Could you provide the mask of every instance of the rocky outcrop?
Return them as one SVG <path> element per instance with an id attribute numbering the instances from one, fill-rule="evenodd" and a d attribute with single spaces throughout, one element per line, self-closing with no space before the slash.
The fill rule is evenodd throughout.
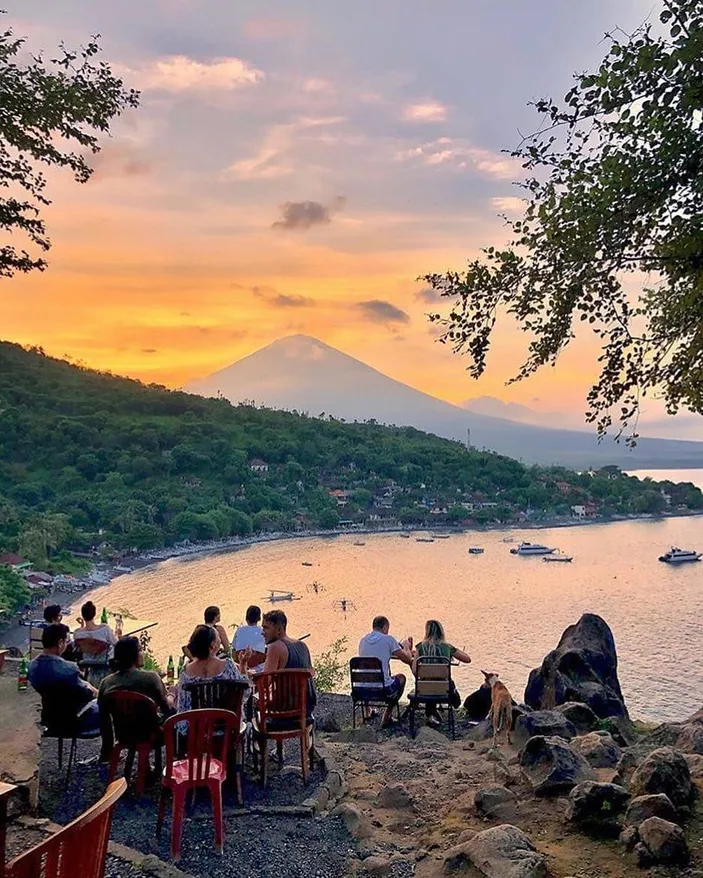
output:
<path id="1" fill-rule="evenodd" d="M 578 702 L 566 702 L 555 707 L 556 711 L 562 714 L 572 723 L 578 734 L 585 734 L 597 728 L 599 723 L 599 718 L 595 713 L 588 705 Z"/>
<path id="2" fill-rule="evenodd" d="M 528 740 L 520 755 L 520 765 L 530 783 L 535 794 L 541 796 L 561 795 L 568 792 L 579 783 L 589 780 L 595 780 L 595 774 L 585 759 L 570 748 L 567 741 L 558 737 L 549 737 L 537 736 Z"/>
<path id="3" fill-rule="evenodd" d="M 613 768 L 617 766 L 621 757 L 622 752 L 608 732 L 593 732 L 576 738 L 571 743 L 572 748 L 581 754 L 593 768 Z"/>
<path id="4" fill-rule="evenodd" d="M 634 796 L 662 793 L 668 796 L 672 803 L 676 806 L 687 805 L 691 799 L 693 790 L 690 772 L 687 762 L 682 754 L 670 747 L 663 747 L 652 752 L 633 774 L 630 784 L 631 790 Z"/>
<path id="5" fill-rule="evenodd" d="M 687 723 L 681 729 L 675 744 L 676 748 L 684 753 L 698 754 L 703 756 L 703 724 L 699 723 Z"/>
<path id="6" fill-rule="evenodd" d="M 677 822 L 677 814 L 676 809 L 667 795 L 661 793 L 639 796 L 630 802 L 625 815 L 625 823 L 629 825 L 638 826 L 647 819 L 654 816 L 659 817 L 670 822 Z"/>
<path id="7" fill-rule="evenodd" d="M 588 831 L 617 836 L 620 831 L 618 818 L 624 809 L 630 797 L 627 790 L 617 784 L 588 781 L 579 784 L 571 790 L 565 814 L 566 820 Z"/>
<path id="8" fill-rule="evenodd" d="M 413 804 L 413 800 L 406 786 L 401 783 L 389 783 L 380 792 L 378 798 L 379 805 L 384 808 L 392 809 L 405 808 L 410 808 Z"/>
<path id="9" fill-rule="evenodd" d="M 343 820 L 347 829 L 352 836 L 360 839 L 367 838 L 373 835 L 373 830 L 370 821 L 356 805 L 352 803 L 342 803 L 335 808 L 332 812 L 333 815 L 340 816 Z"/>
<path id="10" fill-rule="evenodd" d="M 689 853 L 685 837 L 681 828 L 675 824 L 657 817 L 651 817 L 641 824 L 638 831 L 640 842 L 635 848 L 635 852 L 638 858 L 638 866 L 649 866 L 653 864 L 681 864 L 688 861 Z"/>
<path id="11" fill-rule="evenodd" d="M 576 730 L 571 722 L 559 711 L 540 710 L 524 714 L 519 717 L 515 725 L 514 734 L 515 742 L 518 746 L 522 746 L 531 738 L 538 735 L 549 737 L 559 737 L 569 740 L 576 736 Z"/>
<path id="12" fill-rule="evenodd" d="M 599 616 L 592 614 L 584 614 L 576 625 L 571 626 L 565 630 L 556 649 L 548 654 L 540 667 L 531 672 L 525 692 L 525 702 L 535 710 L 548 709 L 569 702 L 581 702 L 587 704 L 598 717 L 628 716 L 617 674 L 617 655 L 613 635 L 607 623 Z"/>
<path id="13" fill-rule="evenodd" d="M 490 878 L 544 878 L 548 875 L 544 856 L 536 850 L 529 837 L 521 829 L 509 824 L 504 824 L 479 833 L 463 846 L 470 861 L 480 874 Z"/>
<path id="14" fill-rule="evenodd" d="M 474 809 L 478 815 L 493 818 L 504 819 L 514 810 L 517 803 L 517 797 L 512 791 L 503 786 L 495 784 L 477 791 L 474 797 Z"/>

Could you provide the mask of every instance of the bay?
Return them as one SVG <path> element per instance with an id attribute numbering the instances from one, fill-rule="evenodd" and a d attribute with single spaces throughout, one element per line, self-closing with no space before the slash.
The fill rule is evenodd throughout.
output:
<path id="1" fill-rule="evenodd" d="M 157 621 L 152 641 L 156 656 L 164 665 L 169 654 L 177 655 L 208 604 L 218 604 L 227 627 L 242 621 L 247 605 L 257 603 L 265 611 L 273 606 L 264 599 L 271 589 L 293 590 L 302 600 L 274 605 L 286 611 L 292 636 L 307 634 L 313 658 L 339 637 L 347 636 L 349 658 L 376 614 L 388 615 L 394 636 L 422 638 L 425 620 L 435 617 L 444 623 L 448 641 L 472 654 L 473 664 L 454 669 L 458 686 L 463 696 L 481 683 L 480 669 L 499 673 L 517 700 L 521 700 L 529 671 L 556 645 L 565 627 L 576 622 L 583 612 L 599 613 L 612 627 L 618 649 L 620 679 L 632 716 L 652 720 L 682 720 L 703 705 L 703 562 L 674 567 L 659 562 L 657 557 L 672 544 L 703 551 L 703 517 L 679 517 L 559 528 L 464 533 L 427 544 L 393 534 L 288 539 L 228 553 L 173 559 L 124 575 L 90 594 L 98 606 L 127 607 L 136 616 Z M 572 564 L 547 564 L 538 557 L 514 557 L 504 537 L 545 543 L 575 556 Z M 472 544 L 484 547 L 484 555 L 471 556 L 466 552 Z M 337 607 L 343 597 L 354 606 L 345 615 Z M 318 595 L 307 589 L 314 579 L 325 588 Z"/>

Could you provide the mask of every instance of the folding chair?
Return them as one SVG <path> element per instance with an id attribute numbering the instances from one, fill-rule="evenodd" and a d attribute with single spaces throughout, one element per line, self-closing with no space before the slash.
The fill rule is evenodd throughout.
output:
<path id="1" fill-rule="evenodd" d="M 390 695 L 386 687 L 383 667 L 380 659 L 369 657 L 353 657 L 349 663 L 351 686 L 351 695 L 353 707 L 353 728 L 356 728 L 356 715 L 357 705 L 361 704 L 363 720 L 363 709 L 372 706 L 377 706 L 385 708 L 395 703 L 398 721 L 400 718 L 399 705 L 400 695 Z"/>
<path id="2" fill-rule="evenodd" d="M 446 707 L 448 711 L 450 735 L 455 739 L 454 689 L 451 676 L 451 664 L 450 659 L 442 657 L 425 657 L 417 658 L 415 670 L 415 690 L 409 696 L 409 725 L 411 737 L 415 737 L 415 712 L 418 706 Z"/>

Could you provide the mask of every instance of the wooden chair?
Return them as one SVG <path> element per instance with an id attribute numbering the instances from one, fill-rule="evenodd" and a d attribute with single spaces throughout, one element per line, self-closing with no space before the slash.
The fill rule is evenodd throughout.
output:
<path id="1" fill-rule="evenodd" d="M 97 688 L 102 680 L 109 673 L 108 654 L 111 645 L 105 641 L 88 637 L 73 638 L 75 645 L 82 651 L 82 658 L 78 663 L 79 668 L 83 670 L 88 681 Z"/>
<path id="2" fill-rule="evenodd" d="M 226 775 L 226 761 L 232 733 L 239 720 L 231 711 L 209 709 L 187 711 L 168 718 L 163 726 L 166 749 L 166 765 L 162 783 L 157 822 L 157 837 L 161 834 L 164 817 L 167 791 L 171 790 L 173 797 L 171 855 L 174 862 L 179 859 L 186 794 L 189 790 L 199 787 L 207 787 L 211 795 L 215 828 L 215 842 L 220 854 L 223 848 L 222 785 Z M 185 759 L 176 760 L 175 755 L 175 738 L 180 724 L 187 724 Z"/>
<path id="3" fill-rule="evenodd" d="M 100 697 L 100 711 L 105 713 L 112 726 L 114 737 L 114 743 L 111 754 L 108 784 L 114 780 L 123 749 L 128 751 L 125 766 L 125 777 L 129 783 L 136 754 L 138 762 L 136 794 L 140 797 L 144 792 L 150 764 L 150 754 L 153 749 L 155 756 L 155 768 L 160 776 L 162 768 L 161 749 L 163 742 L 163 734 L 156 703 L 146 695 L 125 690 L 115 690 Z"/>
<path id="4" fill-rule="evenodd" d="M 244 694 L 247 690 L 246 683 L 235 680 L 212 679 L 186 683 L 183 688 L 191 694 L 191 706 L 193 710 L 212 709 L 227 710 L 234 714 L 238 721 L 233 728 L 231 736 L 230 752 L 234 754 L 235 760 L 234 770 L 237 800 L 239 805 L 243 804 L 242 783 L 242 777 L 244 757 L 244 746 L 247 724 L 242 719 Z"/>
<path id="5" fill-rule="evenodd" d="M 17 787 L 0 781 L 0 878 L 4 878 L 5 872 L 6 833 L 7 817 L 7 804 L 10 797 L 17 789 Z"/>
<path id="6" fill-rule="evenodd" d="M 448 711 L 450 732 L 453 740 L 455 738 L 454 689 L 451 676 L 451 664 L 450 659 L 441 657 L 424 657 L 417 658 L 415 670 L 415 691 L 408 696 L 409 704 L 409 724 L 411 737 L 415 735 L 415 712 L 418 706 L 446 707 Z"/>
<path id="7" fill-rule="evenodd" d="M 282 761 L 283 742 L 288 739 L 299 738 L 303 781 L 307 784 L 308 772 L 308 763 L 312 769 L 314 755 L 313 726 L 314 722 L 307 709 L 309 682 L 312 678 L 312 671 L 302 669 L 285 669 L 274 672 L 254 675 L 258 698 L 258 711 L 253 720 L 253 734 L 261 753 L 261 774 L 263 786 L 267 785 L 268 773 L 268 740 L 276 741 L 280 760 Z"/>
<path id="8" fill-rule="evenodd" d="M 40 691 L 42 701 L 41 722 L 43 727 L 42 736 L 46 738 L 56 738 L 58 742 L 58 768 L 62 770 L 64 740 L 70 740 L 69 756 L 66 777 L 67 785 L 75 759 L 78 740 L 93 740 L 101 736 L 100 730 L 80 731 L 80 719 L 77 715 L 79 704 L 71 690 L 67 691 L 60 686 L 49 690 Z"/>
<path id="9" fill-rule="evenodd" d="M 262 652 L 258 652 L 254 651 L 247 661 L 247 668 L 249 669 L 254 668 L 264 663 L 266 658 L 266 654 Z M 233 654 L 233 659 L 236 664 L 239 665 L 244 655 L 245 650 L 239 650 Z"/>
<path id="10" fill-rule="evenodd" d="M 364 709 L 374 706 L 379 706 L 385 709 L 390 704 L 395 703 L 398 720 L 400 719 L 399 707 L 400 695 L 390 695 L 385 685 L 385 678 L 382 664 L 380 659 L 371 657 L 353 657 L 349 663 L 351 686 L 351 695 L 353 707 L 352 728 L 356 728 L 356 716 L 357 706 L 361 705 L 362 717 Z"/>
<path id="11" fill-rule="evenodd" d="M 39 844 L 10 861 L 5 868 L 5 878 L 100 878 L 104 878 L 106 857 L 113 813 L 116 802 L 123 794 L 127 786 L 126 781 L 122 779 L 111 784 L 102 798 L 79 817 Z"/>
<path id="12" fill-rule="evenodd" d="M 32 620 L 29 624 L 29 660 L 32 660 L 42 653 L 43 649 L 42 637 L 44 628 L 47 626 L 43 621 Z"/>

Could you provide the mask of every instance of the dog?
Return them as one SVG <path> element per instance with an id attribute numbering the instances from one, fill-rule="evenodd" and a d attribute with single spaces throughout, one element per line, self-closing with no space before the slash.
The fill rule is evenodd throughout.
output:
<path id="1" fill-rule="evenodd" d="M 512 711 L 513 700 L 507 688 L 499 679 L 497 674 L 480 671 L 484 676 L 486 684 L 491 688 L 491 707 L 489 716 L 493 729 L 493 747 L 497 747 L 497 737 L 499 732 L 505 729 L 507 734 L 507 743 L 511 745 Z"/>

